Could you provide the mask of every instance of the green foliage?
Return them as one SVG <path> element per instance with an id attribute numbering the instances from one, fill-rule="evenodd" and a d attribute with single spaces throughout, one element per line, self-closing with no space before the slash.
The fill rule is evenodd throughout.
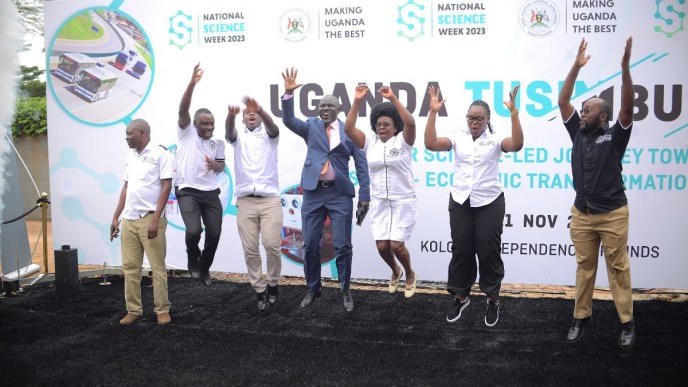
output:
<path id="1" fill-rule="evenodd" d="M 42 76 L 45 70 L 41 70 L 36 66 L 26 67 L 28 66 L 20 66 L 21 74 L 21 79 L 19 87 L 20 93 L 22 97 L 46 97 L 46 83 L 38 78 Z"/>
<path id="2" fill-rule="evenodd" d="M 28 67 L 21 66 L 20 96 L 15 100 L 15 115 L 12 124 L 12 137 L 26 136 L 34 136 L 47 132 L 46 84 L 40 78 L 46 70 L 40 70 L 35 66 Z M 25 32 L 43 34 L 43 0 L 13 0 L 19 15 L 19 20 L 25 28 Z"/>
<path id="3" fill-rule="evenodd" d="M 89 10 L 75 17 L 74 17 L 63 27 L 57 38 L 75 40 L 94 40 L 100 38 L 105 34 L 102 26 L 94 22 Z M 91 28 L 96 26 L 97 32 Z"/>
<path id="4" fill-rule="evenodd" d="M 46 97 L 29 97 L 27 98 L 17 98 L 16 102 L 14 119 L 12 123 L 12 133 L 13 137 L 18 137 L 24 135 L 32 137 L 47 132 L 47 120 Z"/>

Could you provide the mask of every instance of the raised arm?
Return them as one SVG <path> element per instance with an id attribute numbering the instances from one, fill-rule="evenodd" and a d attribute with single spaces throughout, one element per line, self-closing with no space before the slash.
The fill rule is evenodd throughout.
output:
<path id="1" fill-rule="evenodd" d="M 362 149 L 365 144 L 365 134 L 359 129 L 354 126 L 358 117 L 358 112 L 361 102 L 370 88 L 364 83 L 359 83 L 355 90 L 355 96 L 350 110 L 346 118 L 344 129 L 347 136 L 353 141 L 355 145 Z"/>
<path id="2" fill-rule="evenodd" d="M 236 106 L 228 105 L 228 112 L 225 123 L 225 138 L 228 142 L 232 143 L 236 141 L 238 134 L 235 123 L 237 114 L 240 112 L 240 107 Z"/>
<path id="3" fill-rule="evenodd" d="M 406 143 L 412 146 L 414 145 L 416 137 L 416 129 L 415 120 L 411 114 L 403 104 L 402 104 L 389 86 L 382 86 L 379 91 L 382 96 L 387 99 L 393 104 L 400 116 L 404 124 L 403 135 Z"/>
<path id="4" fill-rule="evenodd" d="M 191 121 L 191 117 L 189 111 L 195 85 L 199 82 L 203 75 L 203 71 L 200 67 L 200 62 L 196 65 L 195 65 L 191 79 L 183 95 L 179 106 L 178 121 L 178 125 L 182 128 L 186 128 Z"/>
<path id="5" fill-rule="evenodd" d="M 504 138 L 501 143 L 502 150 L 509 152 L 516 152 L 522 149 L 524 141 L 524 138 L 518 113 L 519 113 L 515 105 L 516 97 L 520 86 L 518 85 L 514 87 L 513 91 L 509 93 L 509 100 L 503 102 L 509 110 L 511 114 L 511 119 L 512 133 L 511 137 Z"/>
<path id="6" fill-rule="evenodd" d="M 281 100 L 283 113 L 282 120 L 283 124 L 290 130 L 304 139 L 307 139 L 308 127 L 307 123 L 295 117 L 294 112 L 294 104 L 293 91 L 302 86 L 302 84 L 296 84 L 296 77 L 299 71 L 293 68 L 287 69 L 282 75 L 285 87 L 285 95 Z"/>
<path id="7" fill-rule="evenodd" d="M 575 109 L 570 101 L 573 93 L 575 84 L 580 70 L 588 61 L 590 59 L 590 55 L 586 55 L 587 43 L 584 38 L 581 40 L 576 58 L 565 80 L 559 95 L 558 102 L 561 115 L 563 120 L 567 120 L 573 113 Z"/>
<path id="8" fill-rule="evenodd" d="M 242 99 L 247 108 L 252 110 L 256 112 L 261 118 L 264 125 L 267 133 L 270 138 L 276 138 L 279 134 L 279 128 L 274 122 L 271 116 L 267 112 L 263 110 L 261 105 L 257 101 L 251 97 L 246 96 Z"/>
<path id="9" fill-rule="evenodd" d="M 439 88 L 436 89 L 433 85 L 428 88 L 428 93 L 430 97 L 430 110 L 426 126 L 424 138 L 424 144 L 427 149 L 433 151 L 449 151 L 452 147 L 451 140 L 445 137 L 437 137 L 435 124 L 436 122 L 437 113 L 441 108 L 446 100 L 439 100 Z"/>
<path id="10" fill-rule="evenodd" d="M 630 64 L 629 66 L 632 46 L 632 37 L 629 37 L 626 42 L 624 54 L 621 61 L 622 75 L 621 102 L 621 107 L 618 117 L 619 123 L 626 128 L 633 123 L 633 107 L 634 93 L 633 84 L 630 72 Z"/>

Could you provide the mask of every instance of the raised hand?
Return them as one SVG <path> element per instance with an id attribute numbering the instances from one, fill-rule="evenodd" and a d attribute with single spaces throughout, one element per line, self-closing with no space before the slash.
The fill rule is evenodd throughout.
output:
<path id="1" fill-rule="evenodd" d="M 204 72 L 205 71 L 200 68 L 200 63 L 198 63 L 198 64 L 194 66 L 194 69 L 191 81 L 194 85 L 198 83 L 202 77 Z"/>
<path id="2" fill-rule="evenodd" d="M 429 86 L 428 91 L 428 93 L 430 97 L 430 102 L 429 106 L 431 111 L 435 112 L 439 111 L 442 107 L 445 101 L 446 100 L 440 100 L 439 94 L 440 92 L 439 88 L 435 88 L 434 86 Z"/>
<path id="3" fill-rule="evenodd" d="M 390 86 L 382 86 L 378 91 L 385 99 L 389 100 L 395 96 Z"/>
<path id="4" fill-rule="evenodd" d="M 228 105 L 228 115 L 233 116 L 234 116 L 238 115 L 240 111 L 240 107 L 238 106 Z"/>
<path id="5" fill-rule="evenodd" d="M 580 68 L 586 65 L 591 56 L 589 55 L 586 56 L 587 42 L 584 38 L 582 40 L 579 47 L 577 56 L 575 62 L 576 67 Z"/>
<path id="6" fill-rule="evenodd" d="M 284 79 L 285 91 L 287 94 L 292 94 L 294 90 L 302 86 L 304 84 L 297 84 L 296 79 L 298 72 L 298 70 L 292 67 L 291 69 L 287 69 L 282 75 L 283 79 Z"/>
<path id="7" fill-rule="evenodd" d="M 509 100 L 507 101 L 503 101 L 504 105 L 511 111 L 515 109 L 516 109 L 515 101 L 520 85 L 514 86 L 514 90 L 509 93 Z"/>
<path id="8" fill-rule="evenodd" d="M 369 88 L 366 83 L 358 83 L 357 87 L 356 85 L 354 100 L 361 101 L 365 96 L 369 89 Z"/>
<path id="9" fill-rule="evenodd" d="M 262 107 L 258 104 L 256 100 L 251 97 L 247 96 L 245 96 L 242 101 L 246 106 L 246 109 L 250 111 L 255 112 L 257 115 L 262 109 Z"/>
<path id="10" fill-rule="evenodd" d="M 633 38 L 629 37 L 626 42 L 626 44 L 623 57 L 622 56 L 622 61 L 621 63 L 622 69 L 629 69 L 630 59 L 633 40 Z"/>

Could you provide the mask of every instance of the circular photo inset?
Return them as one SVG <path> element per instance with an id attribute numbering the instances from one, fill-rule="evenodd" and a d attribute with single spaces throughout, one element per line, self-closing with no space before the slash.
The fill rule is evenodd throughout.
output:
<path id="1" fill-rule="evenodd" d="M 154 64 L 152 46 L 145 32 L 135 20 L 121 11 L 103 7 L 84 9 L 67 19 L 58 30 L 50 46 L 47 67 L 49 73 L 47 80 L 55 98 L 64 111 L 77 120 L 92 126 L 108 126 L 119 122 L 132 115 L 142 104 L 149 92 L 152 84 Z"/>

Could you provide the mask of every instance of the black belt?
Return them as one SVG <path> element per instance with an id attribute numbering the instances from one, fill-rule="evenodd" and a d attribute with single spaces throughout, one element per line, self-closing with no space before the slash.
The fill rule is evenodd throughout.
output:
<path id="1" fill-rule="evenodd" d="M 318 187 L 323 188 L 331 188 L 335 186 L 335 181 L 318 180 Z"/>
<path id="2" fill-rule="evenodd" d="M 154 211 L 148 211 L 146 214 L 142 215 L 140 215 L 140 218 L 142 218 L 150 214 L 154 214 L 156 212 Z"/>
<path id="3" fill-rule="evenodd" d="M 246 197 L 259 198 L 263 198 L 264 196 L 252 194 L 248 194 L 250 195 L 246 195 Z"/>

